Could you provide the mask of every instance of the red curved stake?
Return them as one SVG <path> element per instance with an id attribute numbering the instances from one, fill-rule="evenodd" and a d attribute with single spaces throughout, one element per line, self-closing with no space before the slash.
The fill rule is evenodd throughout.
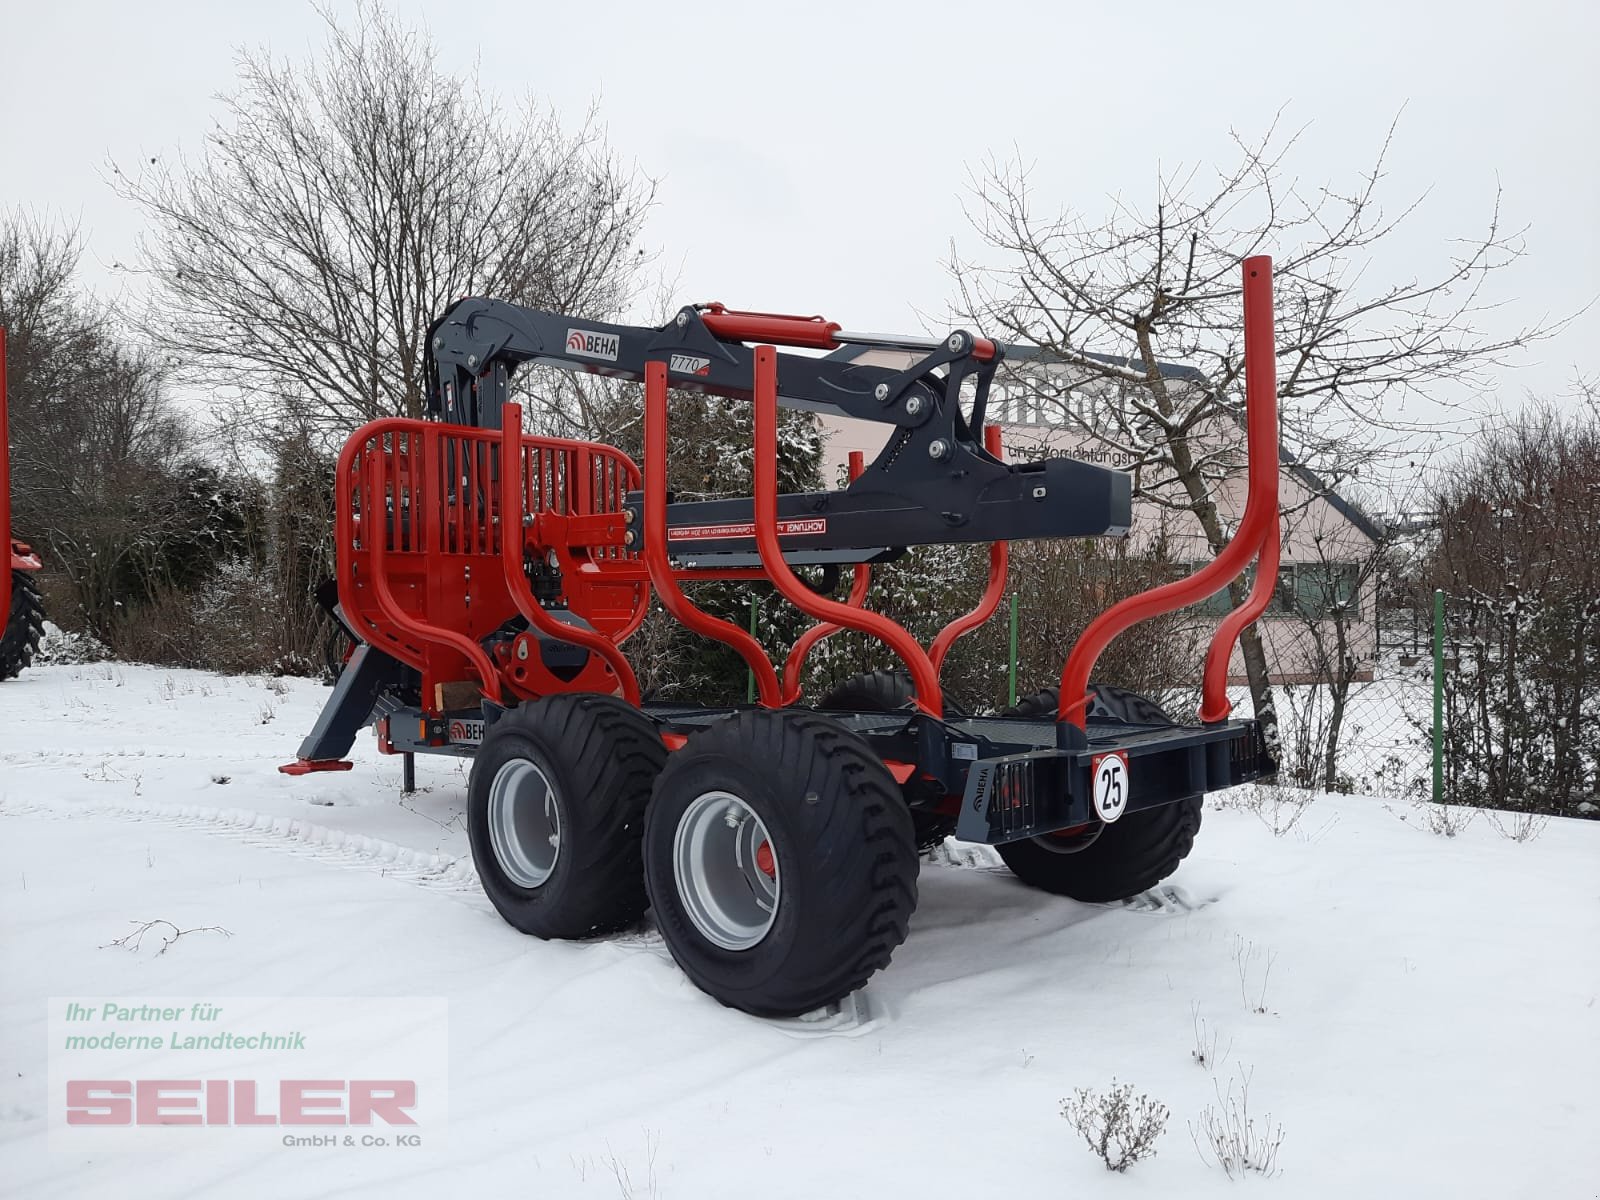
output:
<path id="1" fill-rule="evenodd" d="M 1211 563 L 1187 578 L 1149 590 L 1116 604 L 1087 626 L 1070 653 L 1062 674 L 1058 720 L 1084 728 L 1089 676 L 1106 645 L 1131 625 L 1197 602 L 1225 588 L 1261 552 L 1260 572 L 1275 579 L 1278 564 L 1275 539 L 1269 561 L 1268 542 L 1279 521 L 1278 493 L 1279 463 L 1270 256 L 1257 256 L 1243 261 L 1243 280 L 1247 429 L 1249 493 L 1239 530 Z M 1215 720 L 1217 696 L 1224 706 L 1227 659 L 1238 630 L 1231 618 L 1218 627 L 1207 661 L 1202 719 Z M 1256 598 L 1253 594 L 1242 611 L 1251 610 Z M 1259 610 L 1252 610 L 1244 621 L 1252 620 Z"/>
<path id="2" fill-rule="evenodd" d="M 1008 578 L 1009 542 L 997 541 L 991 544 L 989 574 L 985 592 L 972 610 L 948 623 L 937 636 L 930 651 L 930 657 L 936 671 L 942 672 L 943 661 L 951 648 L 958 639 L 980 626 L 993 616 L 1004 594 Z M 990 425 L 985 428 L 985 447 L 995 459 L 1002 459 L 1001 430 L 996 426 Z"/>
<path id="3" fill-rule="evenodd" d="M 712 616 L 695 606 L 680 589 L 669 560 L 666 508 L 667 416 L 667 365 L 657 360 L 645 364 L 645 449 L 643 557 L 652 583 L 665 610 L 687 628 L 727 645 L 739 653 L 754 674 L 761 704 L 772 709 L 783 703 L 776 673 L 764 649 L 749 633 L 730 622 Z M 760 475 L 761 451 L 756 452 L 758 479 Z"/>
<path id="4" fill-rule="evenodd" d="M 1226 680 L 1233 647 L 1243 629 L 1259 617 L 1270 601 L 1276 586 L 1280 547 L 1280 524 L 1275 520 L 1269 527 L 1259 555 L 1257 576 L 1246 602 L 1232 611 L 1219 623 L 1208 649 L 1203 680 L 1203 691 L 1199 717 L 1203 723 L 1226 721 L 1233 707 L 1226 694 Z"/>
<path id="5" fill-rule="evenodd" d="M 762 563 L 779 592 L 800 610 L 815 618 L 872 635 L 885 642 L 903 661 L 913 678 L 916 708 L 935 717 L 942 717 L 942 694 L 934 666 L 918 642 L 901 626 L 884 616 L 816 595 L 793 571 L 785 560 L 777 531 L 777 471 L 776 448 L 777 408 L 777 352 L 770 344 L 755 347 L 754 413 L 755 435 L 754 468 L 754 516 L 755 536 Z M 663 367 L 661 405 L 665 404 Z"/>
<path id="6" fill-rule="evenodd" d="M 797 640 L 786 660 L 783 675 L 783 700 L 785 705 L 793 704 L 798 700 L 802 689 L 800 673 L 804 660 L 814 646 L 843 628 L 833 622 L 820 622 L 805 630 Z M 854 566 L 852 586 L 846 602 L 852 608 L 863 609 L 870 588 L 871 576 L 871 564 L 859 563 Z M 853 449 L 848 456 L 849 479 L 853 482 L 864 472 L 864 453 Z"/>

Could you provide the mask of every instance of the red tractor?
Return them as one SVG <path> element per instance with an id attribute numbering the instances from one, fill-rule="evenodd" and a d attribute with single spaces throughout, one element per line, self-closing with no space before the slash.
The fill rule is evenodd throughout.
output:
<path id="1" fill-rule="evenodd" d="M 541 938 L 586 938 L 625 928 L 651 908 L 664 942 L 694 983 L 723 1003 L 760 1015 L 796 1015 L 840 999 L 884 966 L 905 936 L 917 896 L 918 850 L 950 836 L 991 845 L 1024 884 L 1090 902 L 1118 901 L 1154 886 L 1174 871 L 1193 843 L 1205 793 L 1256 778 L 1273 768 L 1258 724 L 1229 718 L 1226 667 L 1237 633 L 1265 607 L 1278 563 L 1278 468 L 1270 260 L 1244 262 L 1250 500 L 1234 541 L 1204 570 L 1115 606 L 1089 625 L 1065 663 L 1059 688 L 999 716 L 970 716 L 945 703 L 939 672 L 952 643 L 993 615 L 1006 589 L 1009 540 L 1124 533 L 1132 517 L 1128 475 L 1068 458 L 1010 464 L 986 415 L 989 389 L 1008 347 L 960 329 L 939 340 L 848 332 L 822 319 L 689 306 L 660 328 L 599 323 L 480 298 L 458 301 L 428 331 L 429 420 L 374 420 L 350 436 L 336 468 L 337 618 L 358 643 L 288 774 L 342 770 L 357 731 L 371 724 L 381 753 L 472 756 L 467 827 L 481 885 L 508 924 Z M 1261 560 L 1250 599 L 1220 624 L 1208 654 L 1199 722 L 1183 725 L 1148 700 L 1089 682 L 1100 651 L 1129 624 L 1220 592 L 1255 559 Z M 526 436 L 509 388 L 514 370 L 531 361 L 644 382 L 644 469 L 609 445 Z M 667 491 L 668 387 L 749 401 L 754 409 L 753 496 L 675 503 Z M 900 624 L 864 608 L 872 569 L 920 543 L 988 543 L 989 573 L 981 600 L 924 648 Z M 755 676 L 760 702 L 750 705 L 645 702 L 623 646 L 655 601 L 686 627 L 736 649 Z M 836 492 L 777 493 L 777 409 L 780 404 L 888 425 L 885 449 Z M 698 580 L 764 580 L 815 622 L 776 668 L 751 634 L 694 606 L 682 585 Z M 868 673 L 808 704 L 802 695 L 803 659 L 819 640 L 844 627 L 876 636 L 903 662 L 904 673 Z M 859 347 L 894 347 L 911 363 L 901 369 L 858 360 Z M 849 567 L 848 599 L 831 597 L 826 582 Z"/>
<path id="2" fill-rule="evenodd" d="M 0 545 L 6 552 L 0 554 L 0 598 L 5 599 L 5 623 L 0 635 L 0 682 L 15 677 L 32 662 L 43 634 L 44 610 L 38 587 L 32 575 L 41 568 L 41 561 L 31 547 L 11 537 L 6 357 L 6 336 L 4 328 L 0 328 Z"/>

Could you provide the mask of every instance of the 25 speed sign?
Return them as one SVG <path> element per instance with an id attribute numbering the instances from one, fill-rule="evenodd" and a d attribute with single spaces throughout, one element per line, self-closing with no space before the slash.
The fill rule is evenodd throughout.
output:
<path id="1" fill-rule="evenodd" d="M 1094 808 L 1098 816 L 1108 824 L 1116 821 L 1126 810 L 1129 794 L 1129 763 L 1126 751 L 1119 750 L 1097 755 L 1091 761 L 1092 793 Z"/>

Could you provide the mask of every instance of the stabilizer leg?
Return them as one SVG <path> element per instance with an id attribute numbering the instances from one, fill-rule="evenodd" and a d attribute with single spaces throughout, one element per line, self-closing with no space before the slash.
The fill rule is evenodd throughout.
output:
<path id="1" fill-rule="evenodd" d="M 320 771 L 349 770 L 353 764 L 342 759 L 352 746 L 357 732 L 371 721 L 378 699 L 386 688 L 399 683 L 405 665 L 367 644 L 360 644 L 352 653 L 313 728 L 299 748 L 296 761 L 279 767 L 282 774 L 299 775 Z"/>

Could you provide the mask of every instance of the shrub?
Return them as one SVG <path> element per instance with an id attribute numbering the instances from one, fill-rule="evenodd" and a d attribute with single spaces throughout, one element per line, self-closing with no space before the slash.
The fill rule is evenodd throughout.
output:
<path id="1" fill-rule="evenodd" d="M 1221 1167 L 1229 1178 L 1242 1177 L 1247 1171 L 1269 1176 L 1277 1172 L 1276 1156 L 1285 1137 L 1282 1127 L 1273 1123 L 1270 1114 L 1259 1128 L 1249 1112 L 1249 1089 L 1252 1072 L 1241 1069 L 1237 1079 L 1230 1082 L 1225 1095 L 1215 1083 L 1218 1104 L 1206 1106 L 1197 1125 L 1190 1125 L 1191 1136 L 1203 1161 Z M 1207 1157 L 1208 1146 L 1215 1161 Z"/>
<path id="2" fill-rule="evenodd" d="M 1169 1112 L 1166 1106 L 1141 1093 L 1135 1094 L 1132 1084 L 1118 1084 L 1114 1079 L 1111 1088 L 1103 1095 L 1091 1089 L 1078 1089 L 1072 1099 L 1061 1101 L 1061 1115 L 1081 1134 L 1089 1148 L 1099 1155 L 1108 1170 L 1123 1173 L 1132 1163 L 1154 1155 L 1156 1141 L 1164 1131 Z"/>
<path id="3" fill-rule="evenodd" d="M 1445 800 L 1451 803 L 1534 814 L 1583 815 L 1600 777 L 1600 561 L 1593 549 L 1600 536 L 1600 422 L 1592 417 L 1566 417 L 1551 409 L 1537 409 L 1519 420 L 1485 432 L 1468 456 L 1448 472 L 1439 507 L 1439 543 L 1433 564 L 1433 582 L 1446 592 L 1446 658 L 1455 664 L 1445 675 Z"/>

